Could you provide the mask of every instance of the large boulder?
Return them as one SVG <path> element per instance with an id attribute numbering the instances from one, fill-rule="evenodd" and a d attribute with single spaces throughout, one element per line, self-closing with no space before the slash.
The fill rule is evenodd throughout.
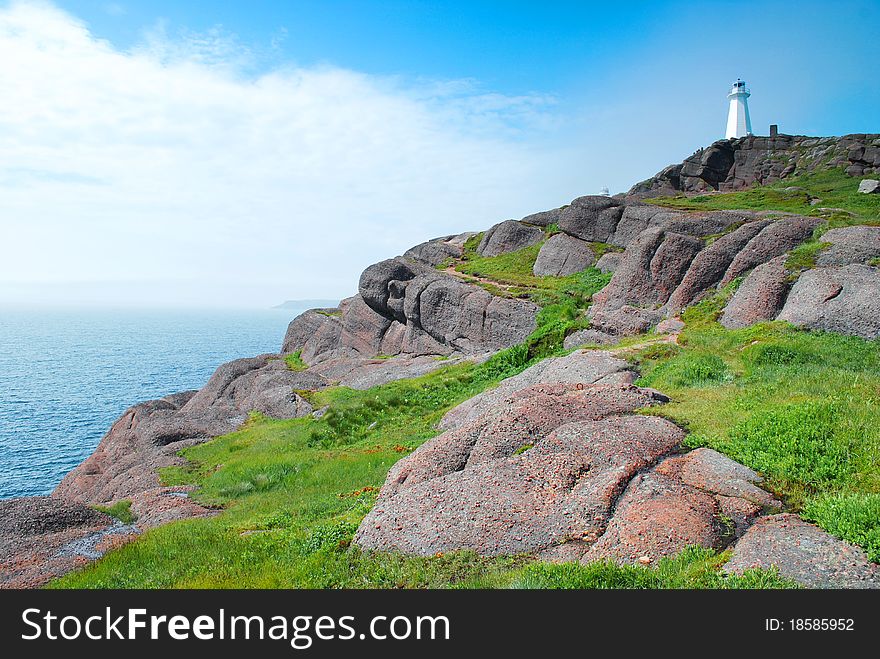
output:
<path id="1" fill-rule="evenodd" d="M 550 210 L 538 212 L 521 218 L 520 222 L 522 223 L 544 227 L 546 227 L 552 224 L 558 223 L 563 208 L 562 207 Z"/>
<path id="2" fill-rule="evenodd" d="M 517 392 L 539 384 L 572 384 L 577 385 L 600 384 L 630 384 L 636 376 L 629 363 L 604 351 L 583 350 L 574 352 L 566 356 L 545 359 L 517 374 L 502 381 L 497 387 L 489 389 L 463 402 L 448 412 L 437 425 L 445 431 L 476 419 Z"/>
<path id="3" fill-rule="evenodd" d="M 605 415 L 622 407 L 617 403 L 606 409 L 596 398 L 595 388 L 576 389 L 570 384 L 543 394 L 566 396 L 572 400 L 550 408 L 538 398 L 525 410 L 521 405 L 508 412 L 511 402 L 498 412 L 501 428 L 488 421 L 448 432 L 420 448 L 393 468 L 374 508 L 362 522 L 354 539 L 364 549 L 393 550 L 422 555 L 467 548 L 483 555 L 515 554 L 539 551 L 570 539 L 596 538 L 605 527 L 617 493 L 632 476 L 680 443 L 684 433 L 674 425 L 657 417 Z M 641 406 L 650 403 L 650 395 L 635 391 L 630 404 Z M 583 414 L 602 420 L 564 422 Z M 483 454 L 482 459 L 470 459 L 475 450 Z"/>
<path id="4" fill-rule="evenodd" d="M 789 279 L 790 272 L 786 268 L 786 256 L 782 255 L 757 267 L 747 276 L 725 308 L 720 320 L 721 324 L 730 329 L 745 327 L 761 321 L 774 319 L 782 308 L 790 286 Z"/>
<path id="5" fill-rule="evenodd" d="M 311 406 L 293 391 L 319 388 L 326 385 L 326 381 L 312 373 L 291 371 L 283 360 L 274 355 L 263 355 L 258 357 L 235 360 L 222 365 L 213 373 L 207 384 L 179 408 L 180 416 L 187 419 L 186 426 L 202 424 L 204 429 L 200 435 L 215 435 L 232 430 L 253 410 L 275 418 L 294 418 L 311 412 Z M 164 434 L 153 438 L 158 443 L 177 441 L 190 433 L 186 432 L 177 433 L 171 432 L 166 438 Z"/>
<path id="6" fill-rule="evenodd" d="M 737 254 L 765 227 L 769 224 L 770 220 L 760 220 L 747 223 L 733 231 L 720 237 L 696 255 L 681 282 L 670 297 L 666 308 L 672 313 L 678 313 L 697 299 L 702 294 L 717 284 L 722 278 Z"/>
<path id="7" fill-rule="evenodd" d="M 591 312 L 591 324 L 596 328 L 609 334 L 626 335 L 642 332 L 662 318 L 659 308 L 665 303 L 678 285 L 697 254 L 703 249 L 703 242 L 695 237 L 666 231 L 659 228 L 650 228 L 642 232 L 626 250 L 609 284 L 593 296 L 594 303 Z"/>
<path id="8" fill-rule="evenodd" d="M 405 311 L 408 323 L 415 323 L 440 343 L 467 354 L 476 354 L 508 347 L 522 342 L 536 327 L 536 316 L 539 308 L 531 302 L 494 296 L 478 287 L 464 283 L 451 277 L 420 277 L 405 289 Z"/>
<path id="9" fill-rule="evenodd" d="M 654 217 L 659 215 L 667 218 L 677 217 L 678 213 L 669 212 L 658 206 L 644 204 L 646 205 L 632 205 L 626 206 L 616 227 L 614 234 L 607 242 L 620 247 L 627 247 L 643 231 L 648 228 L 649 224 Z"/>
<path id="10" fill-rule="evenodd" d="M 300 356 L 303 362 L 310 365 L 327 358 L 332 354 L 335 354 L 340 345 L 342 330 L 341 315 L 344 307 L 340 307 L 340 313 L 326 316 L 325 321 L 308 341 L 304 345 L 301 351 Z"/>
<path id="11" fill-rule="evenodd" d="M 478 287 L 441 272 L 399 259 L 391 259 L 371 266 L 365 270 L 360 279 L 359 290 L 364 303 L 380 316 L 390 320 L 381 332 L 384 336 L 388 331 L 400 332 L 390 321 L 394 320 L 403 325 L 416 328 L 439 344 L 441 350 L 477 354 L 507 347 L 522 342 L 534 329 L 538 306 L 525 300 L 497 297 Z M 343 325 L 347 314 L 343 313 Z"/>
<path id="12" fill-rule="evenodd" d="M 622 258 L 622 253 L 618 252 L 607 252 L 599 258 L 594 266 L 604 274 L 616 272 Z"/>
<path id="13" fill-rule="evenodd" d="M 614 234 L 618 223 L 624 211 L 618 200 L 605 196 L 583 196 L 572 201 L 570 205 L 564 208 L 560 214 L 558 224 L 563 231 L 568 234 L 589 242 L 609 242 Z"/>
<path id="14" fill-rule="evenodd" d="M 747 243 L 732 261 L 721 280 L 720 285 L 724 286 L 748 271 L 768 261 L 789 251 L 811 237 L 814 230 L 822 221 L 818 218 L 795 216 L 783 218 L 772 222 L 764 228 Z"/>
<path id="15" fill-rule="evenodd" d="M 360 277 L 358 294 L 341 302 L 338 309 L 308 311 L 291 321 L 282 349 L 286 353 L 299 351 L 303 361 L 311 367 L 328 361 L 372 359 L 378 355 L 448 355 L 459 353 L 475 355 L 504 348 L 522 342 L 534 329 L 538 307 L 527 300 L 499 297 L 429 265 L 435 258 L 459 249 L 471 234 L 462 234 L 419 245 L 407 256 L 382 261 L 366 268 Z"/>
<path id="16" fill-rule="evenodd" d="M 601 559 L 621 563 L 650 565 L 694 545 L 721 550 L 734 545 L 733 558 L 724 569 L 737 573 L 752 567 L 778 567 L 781 574 L 812 587 L 878 587 L 878 566 L 869 563 L 864 553 L 790 514 L 777 514 L 782 504 L 762 487 L 759 474 L 708 447 L 680 453 L 684 431 L 659 416 L 635 415 L 636 410 L 669 400 L 657 392 L 625 384 L 590 384 L 602 371 L 614 373 L 614 356 L 596 352 L 552 360 L 542 369 L 535 366 L 475 400 L 459 406 L 446 430 L 391 467 L 373 510 L 362 521 L 353 542 L 364 550 L 395 551 L 426 556 L 467 548 L 482 555 L 532 554 L 544 560 L 589 562 Z"/>
<path id="17" fill-rule="evenodd" d="M 804 272 L 793 287 L 778 318 L 808 329 L 824 330 L 856 335 L 871 339 L 880 338 L 880 268 L 856 264 L 846 266 L 818 268 Z"/>
<path id="18" fill-rule="evenodd" d="M 734 547 L 731 558 L 724 568 L 727 572 L 740 573 L 748 569 L 775 567 L 782 576 L 795 580 L 808 587 L 815 588 L 880 588 L 880 566 L 869 562 L 863 550 L 831 536 L 814 525 L 804 521 L 794 514 L 785 513 L 760 518 L 745 534 Z"/>
<path id="19" fill-rule="evenodd" d="M 403 254 L 404 258 L 421 262 L 432 267 L 438 266 L 450 259 L 461 257 L 464 243 L 474 233 L 464 233 L 430 240 L 410 248 Z"/>
<path id="20" fill-rule="evenodd" d="M 821 236 L 822 241 L 829 244 L 817 257 L 816 262 L 818 266 L 839 266 L 857 263 L 867 263 L 873 259 L 880 257 L 880 226 L 867 226 L 857 225 L 832 229 Z"/>
<path id="21" fill-rule="evenodd" d="M 759 515 L 780 509 L 781 504 L 761 487 L 759 474 L 709 448 L 678 455 L 684 431 L 658 416 L 632 415 L 632 411 L 669 400 L 658 392 L 624 384 L 554 383 L 502 388 L 503 393 L 472 406 L 443 432 L 392 467 L 373 510 L 363 519 L 354 542 L 365 549 L 428 555 L 467 548 L 483 555 L 531 553 L 550 561 L 610 559 L 622 563 L 651 563 L 695 545 L 721 550 L 744 534 Z"/>
<path id="22" fill-rule="evenodd" d="M 395 313 L 391 318 L 378 312 L 366 303 L 361 296 L 355 296 L 344 301 L 344 310 L 340 317 L 341 327 L 339 337 L 339 346 L 356 353 L 360 356 L 373 357 L 380 353 L 382 342 L 394 322 L 406 324 L 406 317 L 401 305 L 394 305 L 395 299 L 391 299 L 386 308 L 390 308 Z"/>
<path id="23" fill-rule="evenodd" d="M 573 383 L 535 384 L 512 392 L 500 398 L 495 397 L 492 405 L 482 408 L 481 413 L 426 442 L 419 450 L 393 467 L 393 475 L 389 475 L 383 495 L 393 495 L 408 487 L 488 461 L 510 457 L 535 440 L 540 440 L 562 424 L 575 421 L 593 421 L 653 404 L 665 399 L 652 390 L 618 384 L 592 385 L 581 385 Z"/>
<path id="24" fill-rule="evenodd" d="M 590 547 L 581 560 L 585 562 L 607 559 L 619 563 L 635 564 L 639 562 L 650 563 L 661 557 L 676 555 L 689 546 L 695 545 L 710 548 L 722 548 L 724 541 L 724 529 L 719 521 L 721 510 L 715 497 L 677 479 L 653 472 L 638 475 L 631 481 L 616 507 L 615 514 L 604 534 Z"/>
<path id="25" fill-rule="evenodd" d="M 563 233 L 552 235 L 542 246 L 533 267 L 533 273 L 537 276 L 547 276 L 564 277 L 582 271 L 591 266 L 595 261 L 595 256 L 588 242 L 583 241 Z"/>
<path id="26" fill-rule="evenodd" d="M 477 249 L 478 254 L 487 257 L 491 257 L 525 248 L 538 243 L 544 238 L 544 231 L 538 227 L 522 223 L 515 220 L 507 220 L 492 227 L 485 233 Z"/>
<path id="27" fill-rule="evenodd" d="M 880 180 L 874 179 L 865 179 L 860 182 L 858 189 L 858 192 L 865 194 L 869 194 L 880 193 Z"/>
<path id="28" fill-rule="evenodd" d="M 695 237 L 654 228 L 642 232 L 626 251 L 608 286 L 594 296 L 594 300 L 606 309 L 618 308 L 626 304 L 645 307 L 659 306 L 666 302 L 679 283 L 695 257 L 703 249 L 703 242 Z"/>
<path id="29" fill-rule="evenodd" d="M 617 504 L 615 514 L 603 536 L 583 554 L 581 560 L 587 562 L 608 558 L 619 563 L 654 563 L 659 557 L 675 555 L 691 545 L 720 549 L 743 534 L 763 511 L 780 509 L 781 503 L 760 487 L 761 477 L 752 470 L 711 449 L 701 448 L 684 454 L 666 458 L 650 471 L 641 474 L 632 480 Z M 725 517 L 732 525 L 724 523 Z"/>
<path id="30" fill-rule="evenodd" d="M 358 292 L 365 303 L 376 312 L 388 318 L 397 320 L 405 324 L 406 318 L 403 309 L 404 292 L 407 284 L 421 274 L 440 276 L 435 270 L 400 258 L 395 258 L 381 261 L 366 268 L 361 274 L 358 285 Z"/>
<path id="31" fill-rule="evenodd" d="M 698 448 L 683 454 L 667 458 L 656 467 L 656 472 L 679 480 L 686 484 L 720 497 L 742 499 L 758 506 L 760 510 L 778 510 L 783 506 L 773 495 L 758 486 L 764 481 L 759 474 L 747 467 L 710 448 Z"/>
<path id="32" fill-rule="evenodd" d="M 291 321 L 285 335 L 281 352 L 286 354 L 304 350 L 308 343 L 314 341 L 315 337 L 325 331 L 325 325 L 339 325 L 335 318 L 339 315 L 339 309 L 312 309 L 304 312 Z M 338 331 L 336 333 L 338 339 Z"/>

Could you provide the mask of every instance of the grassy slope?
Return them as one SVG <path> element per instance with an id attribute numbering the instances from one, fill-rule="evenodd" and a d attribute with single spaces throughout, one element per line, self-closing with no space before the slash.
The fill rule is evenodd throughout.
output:
<path id="1" fill-rule="evenodd" d="M 740 192 L 694 196 L 660 197 L 647 201 L 660 205 L 692 210 L 747 209 L 752 210 L 778 210 L 814 216 L 829 217 L 832 227 L 850 224 L 880 224 L 880 196 L 858 193 L 858 186 L 861 179 L 849 176 L 841 169 L 829 169 L 786 179 L 764 186 L 757 186 Z M 850 212 L 852 216 L 842 213 L 830 213 L 819 209 L 838 208 Z M 821 202 L 811 206 L 810 198 L 818 198 Z M 793 187 L 801 190 L 785 190 Z"/>
<path id="2" fill-rule="evenodd" d="M 397 382 L 362 393 L 340 388 L 313 394 L 315 405 L 331 405 L 324 418 L 277 421 L 254 416 L 242 430 L 185 451 L 192 468 L 165 470 L 167 482 L 198 484 L 197 499 L 224 509 L 217 517 L 175 523 L 154 530 L 91 566 L 52 583 L 54 587 L 432 587 L 678 588 L 783 587 L 791 585 L 772 572 L 755 571 L 734 579 L 718 572 L 727 555 L 694 548 L 653 568 L 539 564 L 522 557 L 486 559 L 464 551 L 428 558 L 362 553 L 348 546 L 355 528 L 372 503 L 390 465 L 436 432 L 433 427 L 445 410 L 545 356 L 559 353 L 564 335 L 581 324 L 581 313 L 591 294 L 608 280 L 593 269 L 573 278 L 538 278 L 530 274 L 538 246 L 490 259 L 476 256 L 472 239 L 463 261 L 453 264 L 460 273 L 494 279 L 507 295 L 529 296 L 543 306 L 537 330 L 525 344 L 506 350 L 482 366 L 456 365 L 415 380 Z M 796 510 L 838 536 L 864 546 L 875 561 L 880 554 L 880 343 L 831 334 L 802 332 L 777 322 L 734 331 L 726 330 L 714 321 L 730 289 L 688 311 L 680 347 L 658 344 L 633 354 L 643 373 L 642 383 L 671 394 L 673 401 L 658 411 L 691 430 L 690 444 L 711 446 L 763 472 L 770 486 Z M 701 198 L 661 200 L 665 204 L 701 208 L 760 208 L 816 213 L 815 208 L 778 190 L 796 184 L 823 198 L 823 206 L 838 206 L 857 213 L 861 221 L 880 221 L 879 200 L 854 197 L 852 181 L 822 173 L 751 191 Z M 809 264 L 810 250 L 792 256 Z M 833 215 L 832 223 L 850 222 L 843 215 Z"/>
<path id="3" fill-rule="evenodd" d="M 572 301 L 579 307 L 587 306 L 591 292 L 602 288 L 610 279 L 610 275 L 603 275 L 594 267 L 567 277 L 535 276 L 532 269 L 543 242 L 512 252 L 493 257 L 480 257 L 476 251 L 483 234 L 478 234 L 466 242 L 462 259 L 452 263 L 455 271 L 461 274 L 466 281 L 471 281 L 497 295 L 528 298 L 542 306 Z M 607 251 L 620 249 L 600 243 L 593 243 L 594 252 L 598 255 Z M 547 236 L 559 231 L 552 225 L 545 230 Z"/>
<path id="4" fill-rule="evenodd" d="M 688 324 L 680 339 L 681 347 L 650 347 L 635 356 L 643 375 L 639 384 L 658 388 L 672 397 L 672 403 L 648 413 L 660 413 L 690 430 L 688 445 L 712 447 L 763 473 L 770 488 L 786 500 L 788 505 L 840 537 L 864 546 L 874 560 L 880 560 L 880 395 L 880 342 L 828 333 L 799 331 L 782 322 L 766 323 L 731 332 L 714 321 L 721 308 L 721 295 L 684 312 Z"/>

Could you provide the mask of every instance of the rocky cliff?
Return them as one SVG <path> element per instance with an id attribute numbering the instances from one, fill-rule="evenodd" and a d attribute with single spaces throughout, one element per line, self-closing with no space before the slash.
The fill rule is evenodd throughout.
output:
<path id="1" fill-rule="evenodd" d="M 736 139 L 720 140 L 707 147 L 698 150 L 680 164 L 670 165 L 654 176 L 633 186 L 628 194 L 632 196 L 645 197 L 673 194 L 683 192 L 734 191 L 756 184 L 766 184 L 808 172 L 831 168 L 843 168 L 850 176 L 860 176 L 880 172 L 880 134 L 853 134 L 840 137 L 812 137 L 781 134 L 773 137 L 749 136 Z"/>
<path id="2" fill-rule="evenodd" d="M 337 385 L 365 389 L 467 360 L 476 361 L 526 340 L 536 329 L 540 305 L 513 287 L 488 286 L 453 267 L 469 257 L 488 259 L 535 249 L 532 271 L 536 277 L 567 278 L 594 266 L 613 275 L 580 321 L 585 328 L 566 337 L 566 349 L 586 344 L 614 344 L 621 337 L 656 329 L 675 340 L 681 311 L 723 289 L 729 294 L 719 321 L 730 329 L 777 318 L 803 327 L 877 338 L 880 334 L 880 226 L 848 221 L 829 231 L 824 217 L 749 210 L 683 211 L 642 201 L 656 194 L 735 189 L 822 167 L 843 166 L 854 176 L 880 168 L 877 134 L 839 138 L 755 137 L 719 142 L 633 188 L 627 197 L 584 196 L 555 209 L 496 224 L 480 234 L 466 233 L 433 239 L 364 270 L 356 294 L 333 308 L 309 310 L 291 321 L 279 353 L 237 360 L 219 367 L 204 388 L 134 405 L 114 424 L 93 454 L 62 481 L 50 499 L 23 499 L 0 502 L 4 541 L 0 546 L 0 585 L 33 585 L 68 570 L 158 523 L 214 513 L 187 498 L 187 488 L 161 487 L 156 470 L 183 462 L 179 450 L 237 429 L 253 411 L 279 420 L 317 414 L 303 393 Z M 487 554 L 531 552 L 549 559 L 652 561 L 690 545 L 749 547 L 751 562 L 791 562 L 793 573 L 811 561 L 820 561 L 835 576 L 815 585 L 876 585 L 876 572 L 859 554 L 845 565 L 828 558 L 841 548 L 822 535 L 823 554 L 810 557 L 782 542 L 783 559 L 753 539 L 758 529 L 772 540 L 792 525 L 754 472 L 710 451 L 679 454 L 684 432 L 665 420 L 631 413 L 666 400 L 661 393 L 632 386 L 636 373 L 614 353 L 580 351 L 560 360 L 547 360 L 450 412 L 440 425 L 444 432 L 393 467 L 374 511 L 363 522 L 356 541 L 366 548 L 429 554 L 463 547 Z M 138 518 L 135 526 L 120 525 L 88 507 L 129 499 Z M 792 260 L 792 250 L 812 244 L 813 261 Z M 718 526 L 720 516 L 734 520 L 733 528 Z M 308 368 L 290 368 L 292 354 Z M 798 528 L 800 534 L 822 534 L 816 528 Z"/>

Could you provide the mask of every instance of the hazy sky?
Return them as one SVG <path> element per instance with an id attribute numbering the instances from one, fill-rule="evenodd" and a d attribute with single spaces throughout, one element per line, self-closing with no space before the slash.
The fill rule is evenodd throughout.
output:
<path id="1" fill-rule="evenodd" d="M 724 135 L 727 87 L 739 75 L 750 83 L 753 128 L 762 135 L 773 122 L 784 132 L 821 135 L 880 131 L 880 88 L 873 65 L 880 60 L 879 2 L 531 2 L 148 2 L 0 2 L 0 304 L 265 307 L 290 298 L 341 297 L 354 293 L 361 269 L 431 237 L 489 226 L 498 221 L 557 206 L 606 186 L 618 192 Z"/>

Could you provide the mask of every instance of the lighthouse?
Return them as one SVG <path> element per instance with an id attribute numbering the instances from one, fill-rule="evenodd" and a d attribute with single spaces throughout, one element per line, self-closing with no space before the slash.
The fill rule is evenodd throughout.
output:
<path id="1" fill-rule="evenodd" d="M 752 134 L 752 132 L 747 99 L 749 98 L 750 94 L 746 87 L 746 83 L 739 78 L 733 84 L 727 96 L 729 100 L 729 109 L 726 133 L 726 139 L 737 138 Z"/>

